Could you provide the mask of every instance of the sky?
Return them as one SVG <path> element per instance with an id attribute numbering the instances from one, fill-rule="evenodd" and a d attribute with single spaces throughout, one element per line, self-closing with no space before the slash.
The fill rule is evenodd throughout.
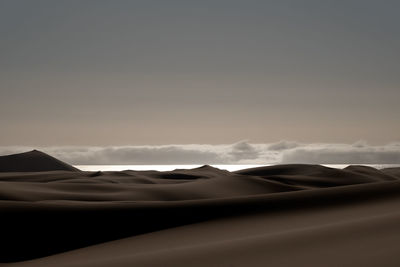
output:
<path id="1" fill-rule="evenodd" d="M 362 140 L 374 146 L 383 146 L 400 142 L 400 28 L 400 1 L 345 0 L 306 1 L 206 0 L 201 1 L 183 0 L 104 1 L 100 0 L 65 1 L 59 0 L 0 0 L 0 146 L 82 146 L 99 147 L 122 146 L 169 146 L 173 144 L 228 144 L 232 147 L 243 139 L 246 144 L 271 144 L 286 140 L 303 143 L 350 144 Z"/>

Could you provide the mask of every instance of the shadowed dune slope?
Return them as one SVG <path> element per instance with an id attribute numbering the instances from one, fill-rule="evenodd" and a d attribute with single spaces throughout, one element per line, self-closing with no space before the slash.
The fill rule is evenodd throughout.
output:
<path id="1" fill-rule="evenodd" d="M 372 263 L 380 262 L 382 266 L 399 266 L 400 256 L 396 248 L 400 247 L 400 237 L 397 225 L 400 224 L 400 167 L 380 170 L 363 166 L 351 166 L 341 170 L 315 165 L 294 164 L 255 168 L 232 172 L 207 166 L 188 170 L 177 170 L 165 172 L 152 171 L 86 172 L 53 169 L 37 172 L 0 172 L 0 231 L 2 250 L 0 254 L 0 261 L 10 266 L 229 266 L 286 266 L 377 266 Z"/>
<path id="2" fill-rule="evenodd" d="M 50 171 L 60 170 L 65 171 L 79 171 L 78 169 L 44 153 L 36 150 L 33 151 L 17 154 L 2 156 L 0 156 L 0 172 L 27 172 Z"/>

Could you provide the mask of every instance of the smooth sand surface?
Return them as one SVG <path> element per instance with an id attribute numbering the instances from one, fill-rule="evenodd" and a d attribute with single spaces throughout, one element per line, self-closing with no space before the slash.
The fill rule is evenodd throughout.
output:
<path id="1" fill-rule="evenodd" d="M 207 166 L 189 170 L 178 170 L 166 172 L 147 171 L 97 172 L 81 172 L 62 162 L 63 169 L 59 169 L 59 161 L 44 154 L 36 155 L 36 163 L 42 171 L 29 171 L 26 167 L 31 158 L 30 153 L 20 154 L 21 170 L 16 163 L 13 172 L 9 171 L 6 166 L 0 166 L 8 172 L 0 172 L 0 232 L 2 246 L 0 261 L 6 266 L 205 266 L 400 266 L 400 167 L 380 170 L 363 166 L 351 166 L 341 170 L 315 165 L 281 165 L 230 172 Z"/>

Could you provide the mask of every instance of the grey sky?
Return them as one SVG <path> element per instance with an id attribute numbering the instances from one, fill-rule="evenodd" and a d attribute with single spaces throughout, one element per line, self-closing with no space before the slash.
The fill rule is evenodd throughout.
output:
<path id="1" fill-rule="evenodd" d="M 204 1 L 170 1 L 164 0 L 122 1 L 0 0 L 0 145 L 129 145 L 196 143 L 231 143 L 244 139 L 257 143 L 291 140 L 306 142 L 351 142 L 362 139 L 372 143 L 386 143 L 400 140 L 400 52 L 400 1 L 281 1 L 222 0 Z"/>

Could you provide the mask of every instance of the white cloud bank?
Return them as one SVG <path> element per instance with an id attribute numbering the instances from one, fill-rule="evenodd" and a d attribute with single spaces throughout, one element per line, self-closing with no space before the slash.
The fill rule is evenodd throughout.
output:
<path id="1" fill-rule="evenodd" d="M 16 146 L 0 147 L 0 155 L 4 155 L 23 152 L 35 149 L 40 150 L 71 164 L 78 165 L 111 165 L 116 164 L 120 165 L 169 164 L 268 164 L 291 163 L 336 164 L 400 164 L 400 143 L 395 143 L 379 146 L 373 146 L 363 142 L 357 142 L 353 144 L 309 144 L 287 141 L 268 144 L 252 144 L 246 141 L 242 141 L 234 144 L 224 145 L 174 145 L 152 146 L 121 146 L 99 147 L 38 147 Z"/>

